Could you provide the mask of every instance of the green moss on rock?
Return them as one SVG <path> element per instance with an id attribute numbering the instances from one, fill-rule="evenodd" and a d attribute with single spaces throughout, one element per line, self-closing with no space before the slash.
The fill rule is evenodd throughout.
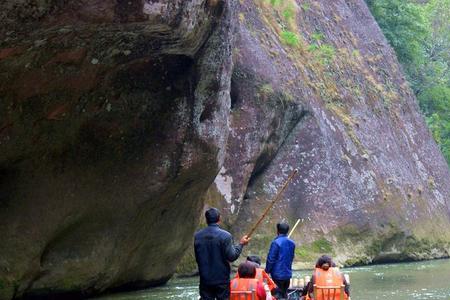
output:
<path id="1" fill-rule="evenodd" d="M 15 289 L 17 288 L 17 284 L 12 283 L 6 280 L 7 279 L 1 279 L 0 277 L 0 299 L 10 299 L 13 297 Z"/>
<path id="2" fill-rule="evenodd" d="M 370 263 L 371 261 L 368 257 L 364 256 L 359 256 L 361 257 L 356 257 L 347 259 L 343 264 L 345 267 L 352 266 L 357 266 L 366 265 Z"/>
<path id="3" fill-rule="evenodd" d="M 312 262 L 313 262 L 320 256 L 324 254 L 327 254 L 332 255 L 334 252 L 332 243 L 324 238 L 321 238 L 309 244 L 302 245 L 296 248 L 296 256 L 301 260 Z"/>
<path id="4" fill-rule="evenodd" d="M 188 248 L 179 264 L 178 265 L 176 270 L 176 274 L 179 276 L 188 276 L 195 275 L 197 272 L 197 265 L 196 263 L 194 251 L 193 246 Z"/>

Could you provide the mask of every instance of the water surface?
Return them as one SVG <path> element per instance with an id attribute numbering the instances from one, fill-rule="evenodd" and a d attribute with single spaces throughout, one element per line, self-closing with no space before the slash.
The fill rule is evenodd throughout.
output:
<path id="1" fill-rule="evenodd" d="M 391 300 L 418 300 L 433 299 L 437 300 L 441 299 L 450 300 L 450 259 L 420 262 L 377 265 L 342 269 L 350 275 L 351 284 L 352 300 L 373 300 L 378 299 Z M 198 277 L 191 278 L 175 278 L 169 281 L 167 285 L 152 289 L 129 293 L 125 293 L 105 296 L 97 299 L 106 300 L 136 300 L 141 299 L 152 300 L 163 299 L 172 299 L 176 300 L 181 299 L 194 300 L 198 300 Z M 303 277 L 306 275 L 311 275 L 311 271 L 295 271 L 295 277 Z"/>

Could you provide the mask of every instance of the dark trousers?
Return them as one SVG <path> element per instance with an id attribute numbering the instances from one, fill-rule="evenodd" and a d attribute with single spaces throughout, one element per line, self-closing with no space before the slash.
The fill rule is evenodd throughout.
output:
<path id="1" fill-rule="evenodd" d="M 277 286 L 281 294 L 282 298 L 287 299 L 287 293 L 290 283 L 290 279 L 285 280 L 281 280 L 273 279 L 273 280 Z"/>
<path id="2" fill-rule="evenodd" d="M 218 285 L 208 285 L 200 284 L 199 288 L 201 300 L 228 300 L 230 297 L 230 284 Z"/>

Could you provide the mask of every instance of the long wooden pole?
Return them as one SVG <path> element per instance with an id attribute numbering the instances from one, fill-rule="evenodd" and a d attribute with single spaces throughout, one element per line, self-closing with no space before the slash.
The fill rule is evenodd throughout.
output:
<path id="1" fill-rule="evenodd" d="M 259 219 L 254 225 L 251 229 L 247 235 L 247 237 L 251 237 L 251 236 L 274 205 L 281 197 L 281 195 L 295 175 L 298 173 L 298 169 L 294 169 L 294 170 L 290 175 L 283 185 L 274 198 L 271 202 L 267 207 L 264 212 Z"/>
<path id="2" fill-rule="evenodd" d="M 292 228 L 289 234 L 288 233 L 288 238 L 290 238 L 292 234 L 295 230 L 299 223 L 301 219 L 298 219 L 295 224 Z"/>

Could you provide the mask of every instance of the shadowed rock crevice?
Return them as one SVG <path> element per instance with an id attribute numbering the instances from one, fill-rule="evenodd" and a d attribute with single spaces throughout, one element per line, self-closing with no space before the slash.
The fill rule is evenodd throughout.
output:
<path id="1" fill-rule="evenodd" d="M 19 176 L 18 171 L 12 168 L 3 167 L 3 169 L 0 165 L 0 208 L 2 209 L 6 209 L 12 205 L 11 200 L 12 202 L 12 197 L 11 199 L 10 195 L 13 194 L 15 189 L 16 189 L 16 185 L 14 184 L 17 179 L 15 179 Z"/>
<path id="2" fill-rule="evenodd" d="M 230 108 L 233 112 L 240 104 L 240 99 L 242 102 L 242 97 L 241 99 L 239 92 L 239 86 L 238 82 L 239 80 L 238 76 L 236 72 L 234 72 L 231 80 L 230 93 L 230 99 L 231 101 Z"/>
<path id="3" fill-rule="evenodd" d="M 308 111 L 300 111 L 300 113 L 292 117 L 292 119 L 287 121 L 286 125 L 286 129 L 285 136 L 281 140 L 281 142 L 278 147 L 273 147 L 272 145 L 276 145 L 277 139 L 278 128 L 274 127 L 274 132 L 271 133 L 268 138 L 265 142 L 265 146 L 256 160 L 254 168 L 250 176 L 247 187 L 247 190 L 252 187 L 257 180 L 264 172 L 271 163 L 277 154 L 280 149 L 284 144 L 289 137 L 290 134 L 294 131 L 296 126 L 301 122 L 303 118 L 307 117 L 309 113 Z M 247 194 L 244 198 L 249 198 Z"/>
<path id="4" fill-rule="evenodd" d="M 287 138 L 309 113 L 301 101 L 292 96 L 290 90 L 276 85 L 264 74 L 255 73 L 253 69 L 241 63 L 237 63 L 233 72 L 230 94 L 232 115 L 230 135 L 227 146 L 227 152 L 231 154 L 225 161 L 222 172 L 218 175 L 224 177 L 232 173 L 231 193 L 228 200 L 232 207 L 229 208 L 234 216 L 230 216 L 230 220 L 239 219 L 238 215 L 242 207 L 252 196 L 249 192 L 254 183 L 271 163 Z"/>

